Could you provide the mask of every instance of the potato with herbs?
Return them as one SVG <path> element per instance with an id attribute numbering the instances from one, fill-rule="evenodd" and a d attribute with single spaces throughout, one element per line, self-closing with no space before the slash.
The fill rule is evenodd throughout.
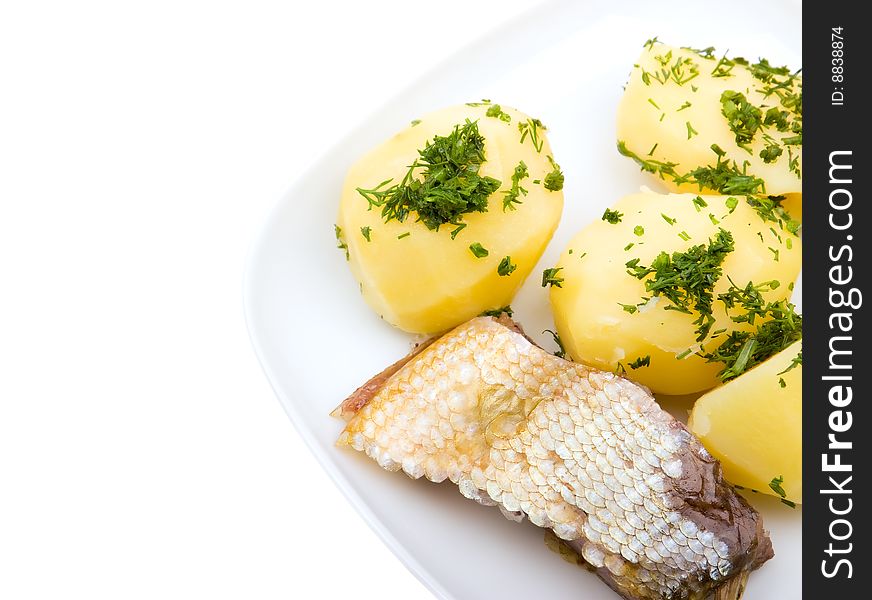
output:
<path id="1" fill-rule="evenodd" d="M 801 267 L 801 241 L 795 232 L 799 224 L 781 219 L 777 201 L 742 197 L 643 192 L 624 197 L 599 219 L 578 232 L 563 252 L 556 267 L 545 273 L 552 283 L 551 298 L 558 334 L 572 359 L 623 374 L 662 394 L 687 394 L 702 391 L 766 358 L 801 334 L 801 318 L 787 301 Z"/>
<path id="2" fill-rule="evenodd" d="M 342 194 L 336 232 L 366 301 L 386 321 L 408 332 L 431 333 L 445 330 L 484 312 L 508 305 L 537 262 L 557 226 L 563 208 L 563 174 L 555 162 L 542 123 L 514 109 L 485 101 L 441 110 L 417 120 L 359 160 L 348 173 Z"/>
<path id="3" fill-rule="evenodd" d="M 637 162 L 642 169 L 661 179 L 669 190 L 687 192 L 709 191 L 729 195 L 788 195 L 787 206 L 795 218 L 801 218 L 802 122 L 802 77 L 786 67 L 775 67 L 764 58 L 754 63 L 739 57 L 730 59 L 711 48 L 700 50 L 667 46 L 655 40 L 648 41 L 632 71 L 618 110 L 617 131 L 619 151 Z"/>
<path id="4" fill-rule="evenodd" d="M 802 503 L 802 341 L 797 341 L 749 371 L 700 397 L 695 403 L 689 422 L 689 428 L 721 463 L 725 476 L 731 483 L 780 497 L 798 503 Z"/>

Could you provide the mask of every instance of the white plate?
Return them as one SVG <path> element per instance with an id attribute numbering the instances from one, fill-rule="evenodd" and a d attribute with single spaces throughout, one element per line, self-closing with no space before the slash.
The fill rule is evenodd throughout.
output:
<path id="1" fill-rule="evenodd" d="M 791 2 L 683 3 L 662 1 L 613 3 L 571 2 L 549 4 L 491 34 L 424 77 L 340 142 L 291 188 L 269 218 L 252 249 L 245 282 L 246 317 L 255 350 L 283 406 L 314 454 L 360 513 L 400 559 L 437 597 L 467 600 L 496 597 L 506 600 L 547 597 L 551 600 L 614 600 L 616 596 L 593 575 L 564 562 L 543 546 L 543 531 L 528 523 L 518 525 L 505 520 L 498 511 L 467 501 L 451 484 L 437 485 L 385 472 L 362 454 L 333 447 L 342 425 L 327 413 L 360 384 L 407 352 L 411 337 L 380 321 L 365 304 L 332 235 L 339 195 L 346 170 L 360 155 L 423 113 L 448 105 L 486 98 L 516 107 L 545 121 L 554 153 L 566 175 L 564 215 L 552 242 L 513 305 L 518 319 L 534 335 L 552 324 L 546 294 L 534 274 L 552 263 L 573 233 L 602 214 L 604 207 L 643 185 L 656 186 L 615 150 L 614 115 L 627 76 L 646 39 L 657 35 L 666 42 L 697 47 L 713 45 L 734 55 L 765 56 L 777 64 L 801 65 L 801 7 Z M 801 512 L 756 494 L 751 500 L 762 512 L 772 535 L 776 556 L 751 578 L 745 600 L 800 598 Z M 551 348 L 545 335 L 539 341 Z"/>

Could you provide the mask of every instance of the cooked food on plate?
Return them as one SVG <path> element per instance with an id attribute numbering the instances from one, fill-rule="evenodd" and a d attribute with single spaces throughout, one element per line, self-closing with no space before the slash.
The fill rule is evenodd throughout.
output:
<path id="1" fill-rule="evenodd" d="M 553 356 L 530 341 L 513 322 L 504 317 L 477 317 L 439 338 L 365 384 L 335 411 L 349 420 L 337 443 L 366 453 L 385 469 L 436 482 L 452 481 L 464 496 L 485 505 L 496 505 L 511 520 L 527 519 L 566 540 L 609 586 L 626 599 L 703 598 L 715 592 L 718 598 L 739 598 L 748 574 L 774 555 L 759 514 L 723 480 L 720 465 L 682 424 L 660 408 L 648 390 L 615 374 Z"/>
<path id="2" fill-rule="evenodd" d="M 797 341 L 741 376 L 699 398 L 693 408 L 688 427 L 721 463 L 726 477 L 734 484 L 757 491 L 781 497 L 787 503 L 802 503 L 802 341 Z"/>
<path id="3" fill-rule="evenodd" d="M 711 388 L 730 375 L 736 375 L 749 364 L 741 361 L 741 341 L 761 330 L 773 342 L 756 346 L 772 355 L 801 336 L 801 321 L 788 302 L 801 267 L 801 241 L 797 233 L 798 225 L 780 206 L 780 198 L 686 194 L 663 195 L 645 191 L 627 196 L 605 211 L 602 218 L 587 225 L 568 243 L 555 268 L 561 281 L 549 289 L 559 338 L 572 359 L 606 370 L 622 373 L 661 394 L 687 394 Z"/>
<path id="4" fill-rule="evenodd" d="M 558 224 L 563 206 L 563 174 L 552 154 L 543 123 L 512 108 L 485 101 L 444 109 L 422 117 L 365 155 L 350 169 L 342 192 L 336 234 L 365 300 L 386 321 L 404 330 L 417 333 L 439 333 L 485 311 L 507 306 L 539 259 Z"/>
<path id="5" fill-rule="evenodd" d="M 798 71 L 703 50 L 667 46 L 649 39 L 632 72 L 618 112 L 618 150 L 660 181 L 671 193 L 637 192 L 618 200 L 573 237 L 554 266 L 544 269 L 540 285 L 548 287 L 560 352 L 553 356 L 531 341 L 513 320 L 509 303 L 538 261 L 562 217 L 564 176 L 551 151 L 542 121 L 487 100 L 427 114 L 367 154 L 350 169 L 343 189 L 335 232 L 365 300 L 384 320 L 408 332 L 434 334 L 358 389 L 332 413 L 348 421 L 337 443 L 366 453 L 385 469 L 436 482 L 451 481 L 465 497 L 548 530 L 548 545 L 590 568 L 625 600 L 739 600 L 749 574 L 774 555 L 761 515 L 735 490 L 743 488 L 776 496 L 791 508 L 802 501 L 801 424 L 802 316 L 791 301 L 801 268 L 802 81 Z M 660 408 L 652 394 L 699 395 L 687 427 Z"/>
<path id="6" fill-rule="evenodd" d="M 739 57 L 730 58 L 712 48 L 698 49 L 672 47 L 658 42 L 655 38 L 647 42 L 629 77 L 618 111 L 617 132 L 619 150 L 664 183 L 670 191 L 695 192 L 704 191 L 730 195 L 788 195 L 788 208 L 795 218 L 801 218 L 802 127 L 802 78 L 799 72 L 761 59 L 754 61 Z"/>

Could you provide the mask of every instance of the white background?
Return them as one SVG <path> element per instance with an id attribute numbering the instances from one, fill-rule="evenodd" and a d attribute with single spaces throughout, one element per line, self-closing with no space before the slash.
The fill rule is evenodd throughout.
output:
<path id="1" fill-rule="evenodd" d="M 430 595 L 390 554 L 344 500 L 302 444 L 261 373 L 247 338 L 241 306 L 241 281 L 247 248 L 270 208 L 297 175 L 341 135 L 420 74 L 477 37 L 538 3 L 531 1 L 472 2 L 468 0 L 335 2 L 0 2 L 0 598 L 426 598 Z"/>

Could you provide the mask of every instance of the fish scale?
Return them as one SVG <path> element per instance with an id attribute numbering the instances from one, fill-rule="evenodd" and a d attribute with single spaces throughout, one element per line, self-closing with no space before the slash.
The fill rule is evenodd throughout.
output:
<path id="1" fill-rule="evenodd" d="M 436 482 L 451 480 L 464 496 L 485 505 L 497 505 L 512 521 L 524 517 L 564 539 L 622 597 L 636 599 L 701 599 L 732 578 L 755 568 L 772 555 L 759 515 L 721 480 L 719 465 L 687 430 L 659 407 L 646 389 L 618 376 L 550 355 L 516 330 L 495 318 L 480 316 L 437 339 L 393 373 L 363 405 L 342 411 L 350 418 L 337 443 L 366 453 L 385 469 Z M 699 512 L 699 492 L 687 493 L 686 486 L 697 479 L 714 482 L 714 513 Z M 732 523 L 738 517 L 751 524 L 743 530 Z"/>

